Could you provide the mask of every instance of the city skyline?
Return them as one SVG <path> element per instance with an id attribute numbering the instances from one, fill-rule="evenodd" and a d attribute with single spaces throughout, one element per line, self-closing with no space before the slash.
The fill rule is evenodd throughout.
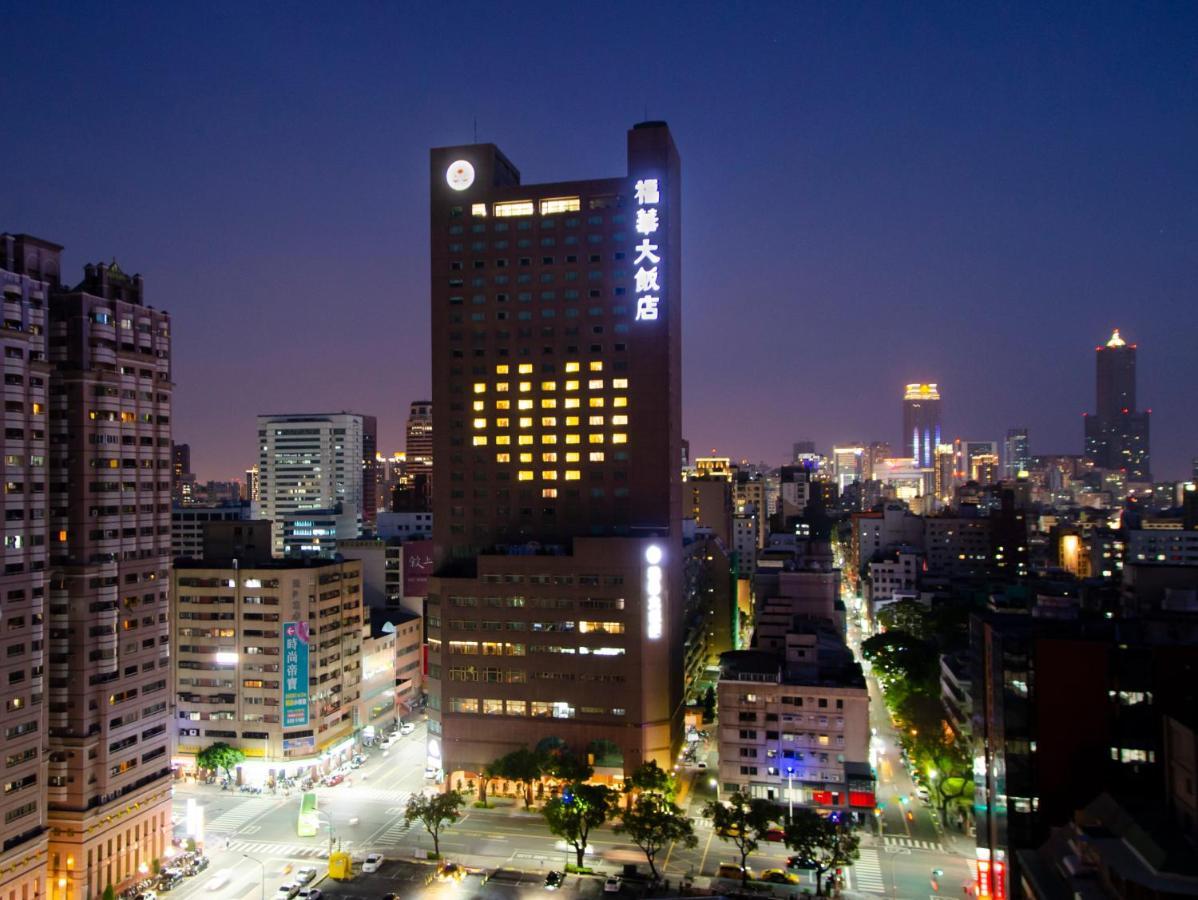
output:
<path id="1" fill-rule="evenodd" d="M 191 444 L 200 479 L 238 477 L 254 459 L 254 416 L 276 410 L 354 410 L 379 417 L 381 449 L 400 448 L 408 402 L 430 396 L 425 148 L 478 139 L 505 145 L 535 182 L 619 172 L 620 148 L 610 137 L 645 116 L 667 119 L 688 154 L 683 283 L 690 312 L 683 334 L 684 434 L 694 447 L 783 462 L 794 439 L 894 441 L 900 425 L 893 393 L 909 381 L 942 384 L 946 436 L 994 438 L 1015 422 L 1029 426 L 1033 453 L 1081 453 L 1081 415 L 1091 403 L 1091 350 L 1117 327 L 1140 346 L 1141 405 L 1154 409 L 1154 475 L 1182 478 L 1198 446 L 1198 424 L 1185 414 L 1198 365 L 1185 343 L 1198 177 L 1186 159 L 1198 126 L 1198 94 L 1186 42 L 1195 9 L 935 9 L 907 14 L 763 6 L 757 16 L 726 20 L 711 6 L 677 22 L 669 9 L 613 8 L 591 14 L 547 8 L 534 28 L 468 4 L 449 13 L 313 12 L 301 26 L 263 10 L 236 13 L 247 40 L 218 40 L 231 13 L 144 9 L 137 17 L 23 9 L 12 24 L 29 37 L 10 52 L 11 114 L 28 125 L 0 150 L 0 162 L 25 176 L 6 186 L 6 228 L 58 239 L 67 246 L 66 271 L 78 271 L 88 253 L 143 273 L 157 300 L 179 321 L 177 439 Z M 445 58 L 485 57 L 498 44 L 513 58 L 537 56 L 555 78 L 443 78 Z M 93 129 L 87 142 L 57 140 L 63 110 L 107 109 L 123 127 Z M 582 55 L 546 38 L 564 29 L 597 31 L 604 53 Z M 774 415 L 777 384 L 816 385 L 795 415 Z M 758 47 L 751 70 L 739 66 L 733 48 Z M 581 114 L 573 111 L 598 83 L 605 91 Z M 130 41 L 139 52 L 110 55 L 112 43 Z M 344 363 L 333 378 L 314 355 Z M 105 209 L 104 216 L 78 216 L 80 206 Z"/>

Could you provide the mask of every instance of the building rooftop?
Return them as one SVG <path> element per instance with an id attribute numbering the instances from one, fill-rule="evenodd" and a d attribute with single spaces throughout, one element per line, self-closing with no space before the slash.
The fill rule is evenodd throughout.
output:
<path id="1" fill-rule="evenodd" d="M 240 560 L 233 558 L 186 559 L 178 559 L 173 562 L 176 569 L 213 569 L 276 570 L 314 569 L 341 565 L 354 560 L 334 559 L 315 557 L 305 557 L 301 558 L 276 558 L 265 561 L 247 561 L 243 565 Z"/>

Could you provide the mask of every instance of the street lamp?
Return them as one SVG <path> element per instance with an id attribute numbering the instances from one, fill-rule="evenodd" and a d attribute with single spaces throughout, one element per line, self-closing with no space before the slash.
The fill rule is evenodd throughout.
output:
<path id="1" fill-rule="evenodd" d="M 788 824 L 793 820 L 793 786 L 794 766 L 789 766 L 786 770 L 788 785 Z"/>
<path id="2" fill-rule="evenodd" d="M 260 868 L 260 896 L 261 900 L 265 899 L 264 877 L 265 869 L 263 861 L 255 859 L 245 854 L 242 854 L 243 858 L 258 865 Z"/>

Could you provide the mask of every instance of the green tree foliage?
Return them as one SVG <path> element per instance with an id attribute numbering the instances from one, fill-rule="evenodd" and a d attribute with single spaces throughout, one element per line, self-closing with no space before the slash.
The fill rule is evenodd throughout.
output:
<path id="1" fill-rule="evenodd" d="M 413 821 L 419 821 L 432 838 L 434 843 L 434 853 L 439 856 L 439 839 L 442 829 L 451 825 L 457 821 L 465 801 L 463 796 L 457 791 L 451 791 L 445 793 L 428 796 L 421 794 L 415 794 L 410 797 L 403 815 L 405 823 L 410 826 Z"/>
<path id="2" fill-rule="evenodd" d="M 631 809 L 634 797 L 640 794 L 650 793 L 662 795 L 668 800 L 672 800 L 676 795 L 678 786 L 676 778 L 672 772 L 661 769 L 655 760 L 649 760 L 637 768 L 623 783 L 623 791 L 627 799 L 626 808 Z"/>
<path id="3" fill-rule="evenodd" d="M 491 781 L 504 776 L 499 765 L 500 761 L 496 760 L 486 764 L 482 768 L 479 774 L 479 801 L 484 804 L 487 802 L 487 790 Z"/>
<path id="4" fill-rule="evenodd" d="M 756 851 L 765 832 L 769 829 L 773 808 L 767 801 L 753 798 L 740 791 L 735 791 L 724 801 L 708 801 L 704 808 L 704 815 L 711 820 L 713 829 L 718 836 L 735 847 L 740 856 L 740 864 L 742 871 L 742 883 L 747 881 L 746 862 L 749 855 Z"/>
<path id="5" fill-rule="evenodd" d="M 713 687 L 709 685 L 703 697 L 702 705 L 703 707 L 703 723 L 710 723 L 714 721 L 716 715 L 717 705 L 717 700 L 715 691 Z"/>
<path id="6" fill-rule="evenodd" d="M 103 900 L 116 900 L 116 895 L 115 890 L 111 884 L 107 884 L 102 895 Z"/>
<path id="7" fill-rule="evenodd" d="M 907 598 L 886 605 L 877 614 L 878 621 L 887 631 L 896 630 L 902 631 L 918 639 L 927 640 L 933 637 L 931 630 L 931 617 L 929 608 L 913 599 Z"/>
<path id="8" fill-rule="evenodd" d="M 583 867 L 585 851 L 591 831 L 605 823 L 612 815 L 616 807 L 616 793 L 605 786 L 585 783 L 580 781 L 567 785 L 560 795 L 552 799 L 541 809 L 550 831 L 565 840 L 576 851 L 578 867 Z"/>
<path id="9" fill-rule="evenodd" d="M 921 774 L 929 792 L 929 798 L 939 814 L 942 825 L 946 824 L 948 804 L 969 796 L 973 791 L 972 772 L 972 763 L 967 750 L 959 741 L 951 740 L 941 727 L 918 732 L 910 742 L 910 755 L 917 771 Z"/>
<path id="10" fill-rule="evenodd" d="M 659 877 L 655 862 L 659 852 L 675 841 L 689 848 L 696 847 L 697 841 L 691 821 L 678 806 L 672 803 L 664 793 L 648 791 L 640 794 L 630 809 L 626 811 L 620 824 L 614 829 L 616 833 L 626 833 L 645 855 L 655 880 Z"/>
<path id="11" fill-rule="evenodd" d="M 196 759 L 197 765 L 202 769 L 214 771 L 223 770 L 228 778 L 232 778 L 232 769 L 244 761 L 246 757 L 243 751 L 223 742 L 217 742 L 205 748 L 198 753 Z"/>
<path id="12" fill-rule="evenodd" d="M 822 895 L 824 874 L 849 865 L 858 858 L 860 839 L 850 825 L 840 820 L 822 816 L 810 808 L 797 809 L 791 821 L 786 827 L 784 841 L 795 853 L 812 864 L 816 872 L 817 895 Z"/>

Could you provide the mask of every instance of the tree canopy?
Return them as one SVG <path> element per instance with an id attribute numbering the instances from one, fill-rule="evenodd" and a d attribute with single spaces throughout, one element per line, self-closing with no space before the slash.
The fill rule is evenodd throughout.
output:
<path id="1" fill-rule="evenodd" d="M 465 801 L 460 792 L 451 790 L 447 792 L 430 796 L 418 793 L 410 796 L 403 815 L 405 823 L 410 826 L 413 821 L 420 821 L 434 841 L 434 853 L 439 856 L 439 837 L 443 828 L 451 825 L 457 821 L 460 815 L 460 811 Z"/>
<path id="2" fill-rule="evenodd" d="M 796 811 L 784 832 L 784 840 L 787 846 L 814 868 L 816 872 L 817 896 L 823 893 L 823 877 L 826 873 L 851 864 L 859 855 L 860 838 L 848 823 L 844 822 L 840 816 L 823 816 L 811 808 L 803 808 Z"/>
<path id="3" fill-rule="evenodd" d="M 196 757 L 197 767 L 213 771 L 223 770 L 228 777 L 232 777 L 232 769 L 246 759 L 243 751 L 223 742 L 217 742 L 199 751 Z"/>
<path id="4" fill-rule="evenodd" d="M 559 796 L 553 798 L 541 809 L 551 832 L 563 838 L 576 851 L 578 867 L 582 869 L 589 836 L 593 829 L 601 826 L 610 818 L 616 806 L 616 792 L 605 786 L 577 781 L 567 785 Z"/>
<path id="5" fill-rule="evenodd" d="M 753 798 L 741 791 L 735 791 L 724 801 L 713 800 L 706 803 L 703 814 L 712 821 L 713 830 L 720 838 L 732 844 L 739 854 L 743 882 L 747 880 L 746 862 L 749 855 L 756 851 L 765 832 L 769 829 L 774 809 L 768 801 Z"/>
<path id="6" fill-rule="evenodd" d="M 640 794 L 630 809 L 626 811 L 620 824 L 613 829 L 617 833 L 627 833 L 630 838 L 644 853 L 655 879 L 659 877 L 655 859 L 660 851 L 675 842 L 692 849 L 697 843 L 692 824 L 681 808 L 671 802 L 664 793 L 646 792 Z"/>

